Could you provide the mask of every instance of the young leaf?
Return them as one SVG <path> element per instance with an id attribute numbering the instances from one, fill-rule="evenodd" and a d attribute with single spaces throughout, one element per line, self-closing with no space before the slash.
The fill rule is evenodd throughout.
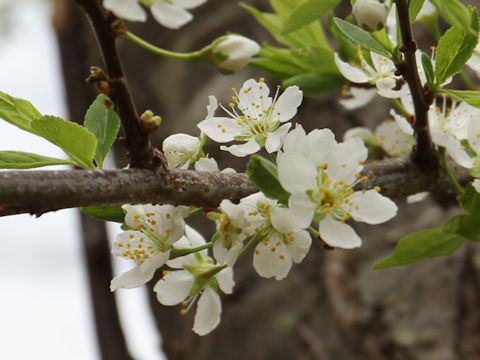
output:
<path id="1" fill-rule="evenodd" d="M 429 258 L 447 255 L 452 253 L 465 243 L 466 239 L 459 235 L 446 232 L 441 228 L 431 228 L 412 233 L 399 240 L 395 249 L 394 253 L 375 264 L 374 269 L 381 269 L 410 264 L 417 261 Z"/>
<path id="2" fill-rule="evenodd" d="M 470 17 L 470 13 L 468 9 L 458 0 L 430 0 L 435 6 L 440 14 L 451 24 L 462 29 L 466 32 L 470 32 L 473 36 L 476 30 L 471 26 Z"/>
<path id="3" fill-rule="evenodd" d="M 471 56 L 477 44 L 479 27 L 478 20 L 478 15 L 475 9 L 473 8 L 471 18 L 471 28 L 475 31 L 469 32 L 456 26 L 452 27 L 443 35 L 438 44 L 436 55 L 435 75 L 437 80 L 437 83 L 440 84 L 450 77 L 461 71 L 465 64 Z"/>
<path id="4" fill-rule="evenodd" d="M 477 216 L 480 220 L 480 195 L 471 184 L 468 184 L 466 188 L 464 193 L 457 198 L 458 201 L 463 210 L 472 215 Z"/>
<path id="5" fill-rule="evenodd" d="M 78 166 L 88 169 L 93 168 L 93 159 L 95 152 L 97 141 L 94 134 L 93 134 L 85 128 L 75 123 L 52 116 L 42 116 L 41 118 L 31 121 L 31 127 L 33 132 L 49 141 L 60 148 L 75 161 Z"/>
<path id="6" fill-rule="evenodd" d="M 30 123 L 33 120 L 41 117 L 42 115 L 31 103 L 26 100 L 18 98 L 13 97 L 5 93 L 0 92 L 0 118 L 2 118 L 8 122 L 24 130 L 31 132 Z"/>
<path id="7" fill-rule="evenodd" d="M 0 151 L 0 169 L 26 169 L 46 166 L 55 165 L 76 165 L 76 163 L 70 160 L 66 160 L 43 156 L 41 155 L 32 153 L 15 151 Z"/>
<path id="8" fill-rule="evenodd" d="M 298 85 L 303 91 L 305 96 L 320 96 L 331 92 L 340 88 L 345 83 L 345 79 L 337 73 L 329 73 L 311 72 L 306 73 L 294 76 L 287 79 L 282 82 L 282 86 L 285 88 L 292 85 Z"/>
<path id="9" fill-rule="evenodd" d="M 95 159 L 100 169 L 103 167 L 103 162 L 109 151 L 113 143 L 114 142 L 120 126 L 120 120 L 114 109 L 113 104 L 107 96 L 103 94 L 99 94 L 86 113 L 84 122 L 84 126 L 94 134 L 97 139 L 97 143 L 95 155 Z"/>
<path id="10" fill-rule="evenodd" d="M 269 198 L 276 199 L 282 203 L 287 203 L 290 195 L 279 183 L 277 169 L 276 165 L 264 158 L 257 155 L 252 155 L 250 160 L 247 165 L 246 173 L 249 178 L 257 187 L 260 190 Z"/>
<path id="11" fill-rule="evenodd" d="M 287 34 L 302 27 L 307 25 L 312 22 L 320 18 L 327 13 L 337 5 L 341 0 L 308 0 L 293 11 L 285 23 L 283 29 L 285 34 Z"/>
<path id="12" fill-rule="evenodd" d="M 364 30 L 359 27 L 349 23 L 343 20 L 338 18 L 334 18 L 333 20 L 341 32 L 356 44 L 360 45 L 366 49 L 372 51 L 388 58 L 391 58 L 391 52 L 386 48 L 368 32 Z"/>
<path id="13" fill-rule="evenodd" d="M 480 108 L 480 91 L 460 90 L 456 90 L 442 89 L 441 92 L 446 94 L 450 96 L 455 100 L 460 101 L 464 101 L 470 105 L 475 107 Z"/>
<path id="14" fill-rule="evenodd" d="M 121 206 L 90 206 L 88 207 L 82 207 L 81 210 L 84 213 L 94 218 L 104 221 L 110 221 L 114 222 L 123 223 L 125 218 L 125 214 L 122 210 Z"/>
<path id="15" fill-rule="evenodd" d="M 427 54 L 423 53 L 422 54 L 421 59 L 423 67 L 427 80 L 428 84 L 432 87 L 434 86 L 435 81 L 435 77 L 432 62 L 430 58 Z"/>
<path id="16" fill-rule="evenodd" d="M 426 0 L 412 0 L 410 1 L 409 10 L 409 15 L 411 23 L 413 23 L 415 20 L 423 5 L 425 1 Z"/>

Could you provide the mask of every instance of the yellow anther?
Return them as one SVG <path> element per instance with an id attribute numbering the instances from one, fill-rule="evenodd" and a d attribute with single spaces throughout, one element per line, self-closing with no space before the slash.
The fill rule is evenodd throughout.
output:
<path id="1" fill-rule="evenodd" d="M 231 108 L 234 108 L 235 106 L 235 104 L 233 103 L 229 103 L 229 105 L 227 105 Z"/>
<path id="2" fill-rule="evenodd" d="M 363 176 L 362 179 L 363 181 L 367 181 L 368 180 L 368 176 Z"/>
<path id="3" fill-rule="evenodd" d="M 275 246 L 274 248 L 273 246 L 271 249 L 271 252 L 275 252 L 276 250 Z"/>
<path id="4" fill-rule="evenodd" d="M 181 306 L 187 306 L 188 305 L 188 301 L 184 300 L 184 302 L 183 300 L 181 304 L 183 305 Z"/>
<path id="5" fill-rule="evenodd" d="M 374 190 L 378 192 L 382 191 L 381 190 L 380 186 L 374 186 Z"/>
<path id="6" fill-rule="evenodd" d="M 130 248 L 131 247 L 131 243 L 129 243 L 131 242 L 127 243 L 127 247 Z"/>
<path id="7" fill-rule="evenodd" d="M 118 242 L 117 245 L 119 247 L 123 247 L 123 243 L 122 242 Z"/>
<path id="8" fill-rule="evenodd" d="M 166 229 L 166 231 L 169 235 L 172 231 L 172 229 Z"/>
<path id="9" fill-rule="evenodd" d="M 342 168 L 346 168 L 347 167 L 347 163 L 346 165 L 345 163 L 341 165 Z"/>
<path id="10" fill-rule="evenodd" d="M 222 128 L 222 133 L 225 133 L 226 131 L 226 129 L 224 128 Z"/>
<path id="11" fill-rule="evenodd" d="M 180 312 L 181 315 L 186 315 L 187 311 L 186 309 L 181 309 Z"/>
<path id="12" fill-rule="evenodd" d="M 361 177 L 360 173 L 356 173 L 355 176 L 357 179 Z"/>
<path id="13" fill-rule="evenodd" d="M 266 80 L 262 77 L 260 77 L 259 80 L 259 82 L 263 82 Z"/>
<path id="14" fill-rule="evenodd" d="M 364 165 L 365 162 L 362 160 L 363 161 L 359 161 L 360 166 L 361 165 Z"/>
<path id="15" fill-rule="evenodd" d="M 142 248 L 143 245 L 142 244 L 138 244 L 138 248 Z"/>
<path id="16" fill-rule="evenodd" d="M 258 254 L 261 252 L 257 249 L 255 249 L 255 254 L 259 255 Z"/>
<path id="17" fill-rule="evenodd" d="M 166 216 L 167 219 L 170 219 L 171 218 L 171 214 L 169 213 L 167 213 Z"/>
<path id="18" fill-rule="evenodd" d="M 238 101 L 238 98 L 236 96 L 232 96 L 232 100 L 234 101 Z"/>
<path id="19" fill-rule="evenodd" d="M 217 127 L 222 128 L 224 126 L 222 124 L 218 124 Z"/>
<path id="20" fill-rule="evenodd" d="M 162 273 L 163 276 L 165 276 L 171 273 L 170 272 L 169 270 L 163 270 Z"/>
<path id="21" fill-rule="evenodd" d="M 284 260 L 284 256 L 282 255 L 280 255 L 279 258 L 283 260 Z"/>

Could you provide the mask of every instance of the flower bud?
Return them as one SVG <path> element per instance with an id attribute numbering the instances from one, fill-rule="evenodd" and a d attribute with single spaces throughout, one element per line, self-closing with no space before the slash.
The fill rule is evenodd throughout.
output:
<path id="1" fill-rule="evenodd" d="M 216 40 L 213 44 L 213 57 L 214 65 L 222 72 L 230 73 L 238 71 L 247 65 L 251 58 L 260 51 L 260 46 L 255 41 L 240 35 L 233 34 L 224 36 Z"/>
<path id="2" fill-rule="evenodd" d="M 157 129 L 160 125 L 162 121 L 162 117 L 152 114 L 154 113 L 150 110 L 146 110 L 140 117 L 140 122 L 141 128 L 144 133 L 150 133 Z"/>
<path id="3" fill-rule="evenodd" d="M 174 134 L 168 137 L 163 141 L 162 148 L 164 154 L 168 162 L 169 167 L 175 168 L 178 167 L 184 168 L 188 168 L 191 160 L 197 156 L 200 150 L 201 142 L 198 138 L 186 134 L 178 133 L 179 134 Z"/>
<path id="4" fill-rule="evenodd" d="M 387 7 L 376 0 L 357 0 L 353 7 L 353 14 L 357 21 L 359 25 L 363 28 L 368 31 L 376 31 L 382 29 L 385 23 L 388 13 Z"/>

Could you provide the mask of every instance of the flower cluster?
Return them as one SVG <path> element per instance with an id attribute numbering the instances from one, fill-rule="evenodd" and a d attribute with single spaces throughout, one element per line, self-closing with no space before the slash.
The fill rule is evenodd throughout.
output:
<path id="1" fill-rule="evenodd" d="M 293 263 L 300 263 L 307 255 L 312 243 L 312 235 L 330 246 L 351 249 L 361 245 L 361 240 L 350 224 L 350 219 L 377 225 L 394 217 L 398 208 L 393 202 L 379 193 L 379 189 L 362 190 L 361 186 L 366 177 L 359 175 L 369 152 L 359 137 L 352 137 L 339 143 L 329 129 L 315 130 L 307 134 L 299 124 L 290 132 L 291 122 L 302 99 L 302 93 L 297 86 L 288 87 L 280 96 L 278 90 L 273 98 L 269 96 L 269 89 L 262 78 L 258 81 L 251 79 L 246 81 L 233 98 L 228 110 L 222 106 L 230 117 L 214 117 L 214 111 L 217 107 L 217 99 L 211 95 L 206 118 L 197 125 L 203 134 L 198 138 L 184 134 L 175 134 L 163 140 L 163 148 L 169 167 L 218 171 L 215 160 L 204 156 L 202 148 L 207 137 L 221 143 L 237 140 L 245 143 L 220 148 L 240 157 L 255 153 L 264 147 L 274 161 L 269 163 L 271 178 L 265 181 L 276 181 L 283 195 L 268 197 L 261 191 L 245 197 L 237 205 L 226 199 L 222 200 L 217 210 L 208 212 L 207 217 L 215 222 L 216 230 L 208 244 L 196 231 L 184 224 L 188 208 L 166 205 L 124 206 L 126 224 L 130 229 L 118 235 L 113 251 L 114 255 L 134 260 L 137 264 L 133 269 L 112 279 L 112 289 L 137 287 L 151 279 L 158 268 L 166 266 L 173 270 L 163 270 L 163 276 L 154 287 L 159 303 L 169 306 L 183 304 L 182 315 L 198 301 L 193 330 L 200 335 L 205 335 L 214 329 L 220 321 L 221 303 L 218 290 L 229 295 L 233 289 L 233 266 L 252 249 L 253 255 L 253 267 L 260 276 L 280 280 L 285 278 L 291 270 Z M 392 127 L 392 121 L 382 127 Z M 378 133 L 392 131 L 379 129 Z M 211 247 L 212 255 L 207 254 Z"/>

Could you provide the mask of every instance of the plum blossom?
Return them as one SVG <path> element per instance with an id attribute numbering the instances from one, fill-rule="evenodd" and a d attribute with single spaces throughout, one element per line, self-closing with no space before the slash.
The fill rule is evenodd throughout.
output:
<path id="1" fill-rule="evenodd" d="M 351 218 L 370 224 L 377 224 L 385 222 L 396 215 L 397 207 L 390 199 L 379 194 L 378 188 L 371 190 L 354 191 L 353 187 L 363 179 L 359 174 L 368 151 L 359 137 L 348 139 L 342 143 L 337 143 L 332 132 L 328 129 L 314 130 L 307 135 L 299 125 L 295 130 L 288 134 L 285 141 L 283 154 L 277 158 L 279 180 L 284 189 L 291 193 L 288 205 L 297 224 L 303 227 L 309 226 L 312 221 L 318 222 L 320 237 L 330 246 L 348 249 L 361 246 L 361 239 L 345 221 Z"/>
<path id="2" fill-rule="evenodd" d="M 377 0 L 357 0 L 352 9 L 352 13 L 361 27 L 369 31 L 376 31 L 381 29 L 384 25 L 387 18 L 388 12 L 387 6 L 381 3 Z"/>
<path id="3" fill-rule="evenodd" d="M 197 7 L 203 4 L 207 0 L 121 0 L 103 0 L 103 4 L 105 8 L 111 11 L 121 18 L 132 21 L 146 21 L 147 16 L 145 11 L 139 3 L 149 7 L 155 20 L 164 26 L 173 29 L 177 29 L 192 20 L 193 16 L 187 10 Z"/>
<path id="4" fill-rule="evenodd" d="M 388 155 L 396 157 L 402 156 L 410 152 L 414 144 L 414 138 L 412 134 L 406 134 L 400 127 L 397 122 L 387 119 L 375 128 L 375 136 L 380 146 Z"/>
<path id="5" fill-rule="evenodd" d="M 134 260 L 136 264 L 132 269 L 113 278 L 110 286 L 111 292 L 119 288 L 134 288 L 143 285 L 151 279 L 155 271 L 166 263 L 169 258 L 173 243 L 180 239 L 184 233 L 185 226 L 184 219 L 187 211 L 186 207 L 176 207 L 169 205 L 125 205 L 121 208 L 126 212 L 125 219 L 126 225 L 132 229 L 121 233 L 117 236 L 112 249 L 112 255 L 119 256 L 128 259 Z"/>
<path id="6" fill-rule="evenodd" d="M 448 106 L 445 98 L 441 108 L 437 106 L 436 101 L 430 106 L 428 113 L 429 126 L 431 131 L 432 141 L 438 146 L 444 147 L 449 155 L 461 166 L 467 168 L 472 168 L 474 165 L 473 161 L 462 146 L 461 141 L 467 139 L 468 135 L 467 129 L 470 123 L 480 121 L 480 109 L 471 106 L 464 102 L 458 103 L 454 101 L 450 107 L 446 107 Z M 404 133 L 413 134 L 413 129 L 410 123 L 402 116 L 396 113 L 392 109 L 391 114 Z M 413 106 L 411 97 L 405 95 L 401 100 L 403 105 L 408 112 L 413 113 Z"/>
<path id="7" fill-rule="evenodd" d="M 229 152 L 238 157 L 242 157 L 258 152 L 262 146 L 270 153 L 280 150 L 284 138 L 292 123 L 281 124 L 293 118 L 302 100 L 302 91 L 296 86 L 290 86 L 279 96 L 277 91 L 273 99 L 269 96 L 269 89 L 262 78 L 258 82 L 252 79 L 246 81 L 239 92 L 233 89 L 235 94 L 232 98 L 233 102 L 229 104 L 230 111 L 221 105 L 219 106 L 231 117 L 215 117 L 214 113 L 218 106 L 217 99 L 213 96 L 209 97 L 208 113 L 206 119 L 198 124 L 201 131 L 214 141 L 221 143 L 226 143 L 236 140 L 246 142 L 240 145 L 221 146 L 221 149 Z"/>
<path id="8" fill-rule="evenodd" d="M 221 302 L 218 293 L 219 288 L 226 294 L 231 294 L 234 285 L 232 268 L 215 264 L 212 258 L 208 257 L 206 249 L 167 261 L 167 265 L 173 268 L 183 270 L 165 271 L 162 279 L 157 282 L 153 289 L 156 293 L 158 301 L 164 305 L 171 306 L 180 303 L 187 308 L 181 310 L 181 314 L 185 314 L 198 299 L 197 309 L 194 320 L 193 331 L 199 335 L 205 335 L 212 331 L 220 322 L 221 308 Z M 179 248 L 190 248 L 205 245 L 205 239 L 188 225 L 185 229 L 185 235 L 175 245 Z"/>
<path id="9" fill-rule="evenodd" d="M 200 139 L 186 134 L 179 133 L 168 136 L 162 143 L 162 149 L 168 163 L 168 167 L 176 168 L 187 169 L 192 161 L 196 159 L 202 151 L 201 148 L 202 143 Z"/>
<path id="10" fill-rule="evenodd" d="M 375 85 L 377 89 L 377 93 L 382 96 L 390 98 L 396 98 L 401 96 L 405 91 L 394 90 L 397 84 L 397 80 L 401 80 L 400 76 L 395 75 L 396 68 L 394 63 L 389 59 L 381 55 L 371 52 L 370 51 L 373 67 L 363 58 L 363 55 L 359 48 L 358 52 L 361 62 L 359 66 L 342 61 L 336 52 L 334 57 L 335 63 L 339 70 L 346 79 L 354 83 L 361 84 L 368 84 Z M 360 94 L 367 98 L 368 93 Z"/>
<path id="11" fill-rule="evenodd" d="M 260 50 L 260 47 L 258 43 L 250 39 L 240 35 L 234 34 L 229 34 L 215 41 L 213 49 L 213 60 L 219 57 L 223 60 L 214 64 L 217 68 L 225 72 L 230 73 L 238 71 L 245 67 L 253 56 L 257 54 Z"/>

